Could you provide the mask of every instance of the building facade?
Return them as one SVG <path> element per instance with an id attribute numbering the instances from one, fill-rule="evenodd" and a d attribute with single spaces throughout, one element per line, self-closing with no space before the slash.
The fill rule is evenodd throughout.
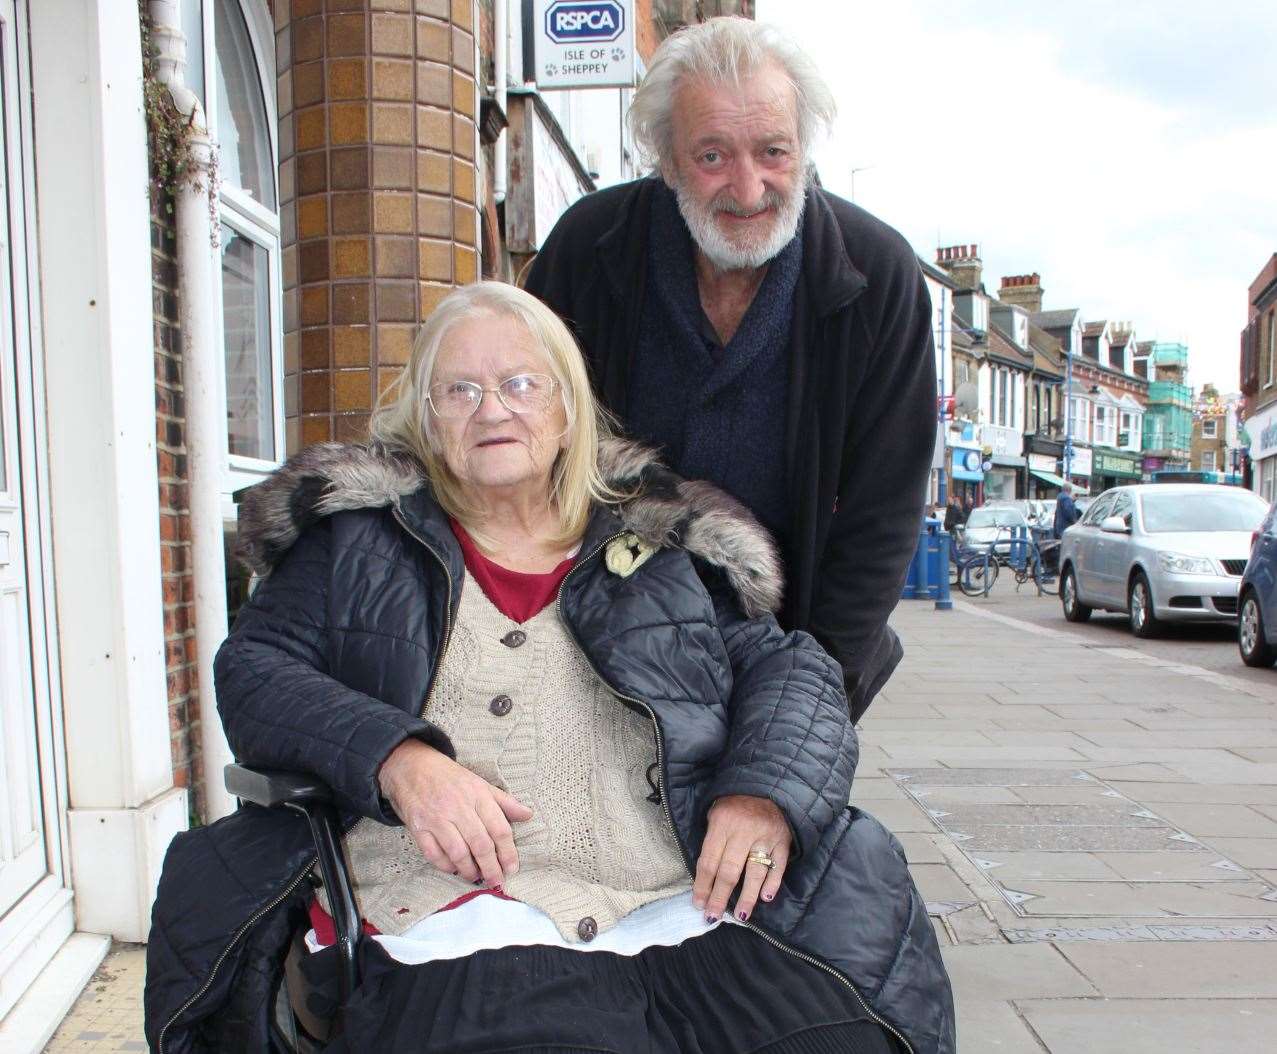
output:
<path id="1" fill-rule="evenodd" d="M 1181 343 L 1153 342 L 1147 351 L 1150 374 L 1148 385 L 1148 404 L 1144 424 L 1144 444 L 1143 467 L 1146 474 L 1166 470 L 1188 470 L 1190 466 L 1193 425 L 1191 388 L 1186 383 L 1188 348 Z"/>
<path id="2" fill-rule="evenodd" d="M 1245 400 L 1242 441 L 1248 451 L 1243 471 L 1248 474 L 1251 488 L 1268 502 L 1277 498 L 1277 253 L 1273 253 L 1247 290 L 1247 323 L 1241 334 L 1240 380 L 1242 393 Z"/>

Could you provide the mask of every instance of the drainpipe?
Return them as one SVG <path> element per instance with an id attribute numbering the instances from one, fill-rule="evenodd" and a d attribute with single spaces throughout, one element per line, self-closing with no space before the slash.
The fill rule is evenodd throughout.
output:
<path id="1" fill-rule="evenodd" d="M 202 189 L 184 183 L 174 190 L 178 266 L 179 316 L 183 354 L 182 362 L 186 423 L 186 440 L 198 690 L 206 820 L 210 822 L 234 811 L 234 800 L 224 787 L 223 768 L 233 759 L 216 710 L 212 660 L 227 631 L 227 616 L 221 497 L 222 444 L 219 352 L 214 339 L 216 328 L 213 234 L 207 174 L 201 178 Z M 186 42 L 181 30 L 179 0 L 148 0 L 157 77 L 167 87 L 179 111 L 190 118 L 192 159 L 202 172 L 210 173 L 212 152 L 205 116 L 197 96 L 185 86 Z"/>
<path id="2" fill-rule="evenodd" d="M 507 69 L 509 46 L 508 13 L 508 0 L 495 0 L 494 21 L 494 99 L 502 114 L 507 116 Z M 494 165 L 493 182 L 494 202 L 499 205 L 506 200 L 508 176 L 507 151 L 508 135 L 504 128 L 499 134 L 494 146 Z"/>

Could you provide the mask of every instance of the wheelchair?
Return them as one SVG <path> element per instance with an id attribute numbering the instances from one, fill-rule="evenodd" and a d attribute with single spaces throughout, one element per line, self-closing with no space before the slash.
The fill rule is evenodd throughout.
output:
<path id="1" fill-rule="evenodd" d="M 254 768 L 236 763 L 225 766 L 226 789 L 241 801 L 267 808 L 289 808 L 306 816 L 315 845 L 320 884 L 326 890 L 336 931 L 337 991 L 339 998 L 331 1013 L 326 1013 L 321 1005 L 332 1001 L 314 999 L 315 987 L 303 972 L 301 964 L 309 952 L 305 944 L 305 927 L 294 932 L 274 1003 L 271 1027 L 275 1054 L 316 1054 L 342 1031 L 341 1011 L 360 982 L 356 946 L 362 929 L 341 841 L 342 829 L 331 791 L 323 782 L 303 774 Z"/>

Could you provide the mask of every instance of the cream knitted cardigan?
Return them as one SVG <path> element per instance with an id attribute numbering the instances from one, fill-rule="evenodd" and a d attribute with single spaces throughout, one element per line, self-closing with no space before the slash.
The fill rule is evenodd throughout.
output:
<path id="1" fill-rule="evenodd" d="M 512 825 L 521 867 L 503 886 L 507 894 L 546 912 L 567 941 L 587 940 L 640 906 L 690 889 L 692 882 L 660 804 L 649 799 L 648 767 L 656 760 L 652 721 L 619 702 L 591 669 L 563 625 L 553 603 L 522 625 L 502 615 L 468 575 L 463 582 L 456 624 L 423 714 L 449 734 L 462 764 L 535 810 L 531 820 Z M 402 827 L 389 827 L 365 817 L 349 832 L 345 841 L 359 912 L 382 932 L 394 935 L 476 887 L 430 866 Z M 516 627 L 526 633 L 526 642 L 515 648 L 501 642 Z"/>

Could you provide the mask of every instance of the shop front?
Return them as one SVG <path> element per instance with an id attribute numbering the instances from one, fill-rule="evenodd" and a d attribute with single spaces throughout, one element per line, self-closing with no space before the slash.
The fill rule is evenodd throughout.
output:
<path id="1" fill-rule="evenodd" d="M 1136 455 L 1112 449 L 1096 449 L 1093 456 L 1092 487 L 1094 494 L 1118 485 L 1141 482 L 1143 476 L 1141 459 Z"/>
<path id="2" fill-rule="evenodd" d="M 1067 478 L 1074 484 L 1075 494 L 1093 494 L 1092 485 L 1093 451 L 1090 447 L 1074 445 L 1068 467 Z"/>
<path id="3" fill-rule="evenodd" d="M 983 468 L 984 458 L 974 425 L 966 424 L 948 431 L 946 439 L 949 455 L 950 496 L 965 502 L 969 500 L 973 505 L 978 504 L 981 498 L 980 489 L 985 477 Z"/>
<path id="4" fill-rule="evenodd" d="M 1249 438 L 1249 456 L 1251 465 L 1252 489 L 1266 501 L 1273 501 L 1277 494 L 1277 402 L 1262 409 L 1244 422 L 1244 429 Z"/>
<path id="5" fill-rule="evenodd" d="M 1028 490 L 1026 496 L 1035 499 L 1049 499 L 1057 495 L 1064 481 L 1060 474 L 1063 451 L 1062 443 L 1035 436 L 1026 436 L 1027 480 Z"/>
<path id="6" fill-rule="evenodd" d="M 982 450 L 990 466 L 985 472 L 984 489 L 984 501 L 1006 500 L 1025 496 L 1021 492 L 1024 488 L 1023 480 L 1027 462 L 1022 452 L 1023 436 L 1017 429 L 1002 426 L 985 424 L 980 431 Z"/>

